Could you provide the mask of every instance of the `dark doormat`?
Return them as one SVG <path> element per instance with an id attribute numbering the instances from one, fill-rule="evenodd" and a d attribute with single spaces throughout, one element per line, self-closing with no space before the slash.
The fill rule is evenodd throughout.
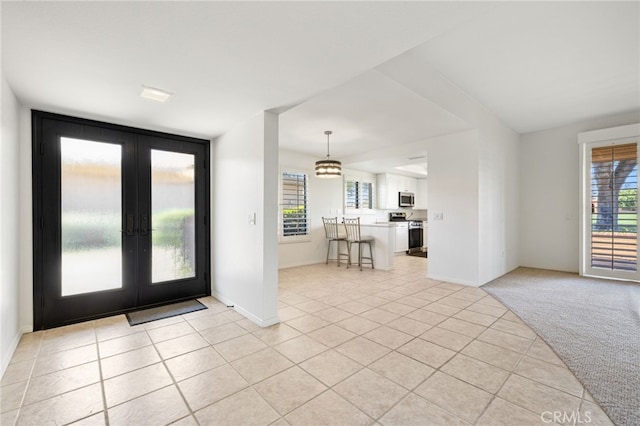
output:
<path id="1" fill-rule="evenodd" d="M 418 252 L 413 252 L 408 254 L 408 255 L 416 257 L 420 257 L 427 258 L 427 252 L 417 251 Z"/>
<path id="2" fill-rule="evenodd" d="M 130 325 L 131 326 L 180 315 L 205 309 L 207 309 L 207 307 L 197 300 L 191 300 L 189 301 L 181 302 L 164 306 L 137 311 L 125 314 Z"/>

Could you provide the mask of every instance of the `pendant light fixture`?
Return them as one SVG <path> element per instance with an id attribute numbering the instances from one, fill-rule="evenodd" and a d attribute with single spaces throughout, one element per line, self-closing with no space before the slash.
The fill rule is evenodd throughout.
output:
<path id="1" fill-rule="evenodd" d="M 341 176 L 341 161 L 332 160 L 330 159 L 329 148 L 329 137 L 333 132 L 328 130 L 323 133 L 327 136 L 327 154 L 326 159 L 317 161 L 315 164 L 316 176 L 320 178 L 332 178 Z"/>

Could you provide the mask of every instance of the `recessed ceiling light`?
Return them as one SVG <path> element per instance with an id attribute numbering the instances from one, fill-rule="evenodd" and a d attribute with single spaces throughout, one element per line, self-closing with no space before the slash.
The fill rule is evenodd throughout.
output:
<path id="1" fill-rule="evenodd" d="M 149 99 L 160 102 L 164 102 L 168 100 L 173 94 L 164 90 L 142 85 L 143 89 L 141 95 L 144 98 Z"/>

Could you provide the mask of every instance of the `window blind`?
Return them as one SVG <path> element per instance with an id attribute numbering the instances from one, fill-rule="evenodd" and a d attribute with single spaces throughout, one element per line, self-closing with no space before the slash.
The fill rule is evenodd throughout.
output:
<path id="1" fill-rule="evenodd" d="M 631 271 L 637 271 L 637 197 L 638 193 L 637 164 L 637 143 L 591 148 L 591 240 L 590 244 L 591 252 L 591 266 L 595 268 L 602 268 L 610 270 Z"/>
<path id="2" fill-rule="evenodd" d="M 350 180 L 345 181 L 345 208 L 350 208 L 354 209 L 358 208 L 358 182 Z"/>
<path id="3" fill-rule="evenodd" d="M 285 172 L 282 175 L 282 229 L 282 235 L 286 237 L 291 236 L 308 235 L 308 198 L 307 175 L 303 173 Z"/>

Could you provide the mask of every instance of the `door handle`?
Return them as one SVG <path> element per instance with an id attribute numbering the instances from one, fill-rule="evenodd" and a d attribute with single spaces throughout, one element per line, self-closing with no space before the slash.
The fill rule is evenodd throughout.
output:
<path id="1" fill-rule="evenodd" d="M 140 222 L 140 235 L 145 236 L 149 234 L 149 216 L 147 215 L 141 215 Z"/>
<path id="2" fill-rule="evenodd" d="M 127 213 L 126 217 L 126 221 L 125 232 L 126 236 L 133 236 L 135 233 L 135 231 L 134 214 L 131 213 Z"/>

